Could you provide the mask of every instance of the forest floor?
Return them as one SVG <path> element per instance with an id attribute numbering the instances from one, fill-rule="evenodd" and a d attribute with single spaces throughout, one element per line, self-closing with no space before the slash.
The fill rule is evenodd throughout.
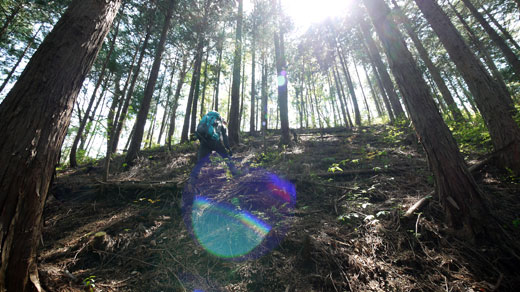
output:
<path id="1" fill-rule="evenodd" d="M 101 161 L 77 168 L 61 170 L 55 180 L 44 213 L 44 225 L 38 259 L 40 279 L 48 291 L 361 291 L 517 291 L 520 280 L 516 267 L 507 267 L 495 256 L 499 253 L 494 246 L 471 245 L 454 237 L 445 225 L 442 210 L 434 195 L 433 177 L 429 171 L 424 152 L 409 129 L 386 126 L 374 126 L 353 131 L 336 130 L 301 132 L 294 147 L 282 150 L 273 145 L 264 150 L 262 137 L 245 137 L 235 153 L 234 160 L 244 171 L 241 176 L 231 178 L 227 172 L 201 172 L 203 177 L 209 175 L 220 176 L 226 185 L 221 191 L 237 195 L 246 181 L 254 180 L 260 169 L 265 169 L 292 183 L 296 188 L 296 203 L 293 210 L 281 215 L 289 227 L 273 249 L 258 258 L 235 260 L 221 258 L 209 252 L 192 236 L 181 211 L 189 174 L 195 163 L 196 143 L 178 145 L 171 153 L 162 148 L 144 151 L 135 166 L 125 171 L 121 156 L 114 158 L 112 174 L 108 183 L 101 183 Z M 478 183 L 490 199 L 492 209 L 515 240 L 520 239 L 520 181 L 506 172 L 487 165 L 474 171 Z M 405 212 L 422 198 L 426 198 L 426 205 L 407 216 Z M 466 158 L 470 165 L 477 164 L 483 153 L 470 153 Z M 279 136 L 271 133 L 266 140 L 267 146 L 277 144 Z M 213 180 L 205 180 L 199 188 L 207 188 Z"/>

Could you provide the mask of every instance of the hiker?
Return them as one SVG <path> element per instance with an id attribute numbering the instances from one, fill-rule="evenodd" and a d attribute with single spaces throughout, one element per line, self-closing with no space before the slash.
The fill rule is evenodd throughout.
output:
<path id="1" fill-rule="evenodd" d="M 230 148 L 227 133 L 226 122 L 217 111 L 210 111 L 202 118 L 197 127 L 195 135 L 200 141 L 200 145 L 197 156 L 197 166 L 192 175 L 196 178 L 204 161 L 209 161 L 209 156 L 214 150 L 223 158 L 224 158 L 232 174 L 235 175 L 239 173 L 231 160 L 232 152 Z"/>

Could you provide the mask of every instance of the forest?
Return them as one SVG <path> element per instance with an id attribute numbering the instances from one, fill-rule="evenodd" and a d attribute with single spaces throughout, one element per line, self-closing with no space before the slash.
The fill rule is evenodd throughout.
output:
<path id="1" fill-rule="evenodd" d="M 520 29 L 520 0 L 47 0 L 1 0 L 0 13 L 0 292 L 17 291 L 512 291 L 520 291 Z M 214 124 L 220 147 L 210 147 L 198 127 L 211 112 L 218 112 L 220 124 Z M 205 158 L 199 157 L 205 148 L 218 152 Z"/>

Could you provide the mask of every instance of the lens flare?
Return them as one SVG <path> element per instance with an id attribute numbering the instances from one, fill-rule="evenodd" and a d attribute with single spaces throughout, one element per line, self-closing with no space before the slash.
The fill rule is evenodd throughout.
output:
<path id="1" fill-rule="evenodd" d="M 296 190 L 293 184 L 280 178 L 274 174 L 259 168 L 248 170 L 246 175 L 231 178 L 226 171 L 226 164 L 213 161 L 196 166 L 195 169 L 201 169 L 201 174 L 196 178 L 192 178 L 185 188 L 183 194 L 183 217 L 186 225 L 195 241 L 209 253 L 224 259 L 241 260 L 255 258 L 264 254 L 278 245 L 290 225 L 296 201 Z"/>

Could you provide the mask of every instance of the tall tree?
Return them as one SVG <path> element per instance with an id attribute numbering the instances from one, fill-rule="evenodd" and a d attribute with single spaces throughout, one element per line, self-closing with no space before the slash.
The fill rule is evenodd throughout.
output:
<path id="1" fill-rule="evenodd" d="M 374 64 L 377 70 L 378 74 L 381 79 L 383 86 L 390 103 L 393 113 L 396 119 L 405 118 L 404 111 L 402 107 L 396 92 L 392 81 L 382 60 L 378 50 L 375 42 L 372 38 L 370 33 L 370 29 L 367 23 L 361 18 L 360 24 L 361 30 L 368 48 L 369 56 Z"/>
<path id="2" fill-rule="evenodd" d="M 255 6 L 253 11 L 252 20 L 252 39 L 251 52 L 252 56 L 251 67 L 251 100 L 250 119 L 250 123 L 249 130 L 251 135 L 253 135 L 255 131 L 255 123 L 256 119 L 255 112 L 255 108 L 256 90 L 255 86 L 256 54 L 256 41 L 257 29 L 256 20 L 257 16 L 256 11 L 256 1 Z"/>
<path id="3" fill-rule="evenodd" d="M 154 60 L 149 78 L 145 90 L 143 99 L 138 113 L 134 132 L 125 160 L 127 164 L 131 164 L 136 159 L 141 146 L 145 126 L 152 98 L 160 68 L 167 35 L 168 31 L 170 27 L 176 0 L 168 0 L 168 7 L 163 26 L 159 42 L 156 49 Z"/>
<path id="4" fill-rule="evenodd" d="M 421 72 L 407 48 L 403 38 L 392 19 L 390 10 L 383 0 L 365 0 L 364 3 L 368 11 L 380 40 L 383 44 L 393 74 L 401 89 L 417 134 L 427 154 L 430 167 L 434 174 L 436 185 L 436 191 L 443 207 L 449 223 L 461 235 L 473 241 L 482 236 L 486 235 L 484 226 L 490 215 L 485 203 L 482 193 L 467 168 L 454 139 L 439 113 Z"/>
<path id="5" fill-rule="evenodd" d="M 174 133 L 175 127 L 175 123 L 179 101 L 180 96 L 183 85 L 184 84 L 188 68 L 187 69 L 188 55 L 185 51 L 183 58 L 181 70 L 179 74 L 179 78 L 176 87 L 173 104 L 172 104 L 170 120 L 170 125 L 168 130 L 168 134 L 166 140 L 167 140 L 168 148 L 171 152 L 172 148 L 172 138 Z"/>
<path id="6" fill-rule="evenodd" d="M 340 50 L 340 46 L 336 44 L 336 48 L 340 61 L 342 69 L 346 79 L 353 105 L 354 108 L 355 122 L 357 126 L 361 126 L 361 116 L 358 103 L 356 94 L 355 92 L 353 83 L 350 72 L 349 73 L 348 67 L 345 61 L 342 50 Z"/>
<path id="7" fill-rule="evenodd" d="M 239 118 L 240 108 L 240 87 L 241 75 L 240 77 L 241 70 L 242 48 L 242 33 L 243 11 L 243 0 L 238 0 L 238 9 L 236 29 L 235 47 L 233 67 L 233 76 L 231 94 L 231 101 L 229 117 L 229 141 L 231 146 L 239 144 L 240 116 Z"/>
<path id="8" fill-rule="evenodd" d="M 440 39 L 457 68 L 462 75 L 472 94 L 489 131 L 495 150 L 500 152 L 499 157 L 500 164 L 513 170 L 515 173 L 520 174 L 520 128 L 513 118 L 514 108 L 506 102 L 511 96 L 501 96 L 509 94 L 502 91 L 497 83 L 488 73 L 480 62 L 466 44 L 461 36 L 442 9 L 438 5 L 435 0 L 415 0 L 420 9 Z"/>
<path id="9" fill-rule="evenodd" d="M 42 215 L 52 175 L 59 158 L 59 153 L 69 125 L 74 103 L 82 84 L 94 61 L 110 28 L 122 0 L 105 1 L 89 0 L 77 0 L 72 2 L 67 10 L 34 54 L 17 82 L 0 105 L 0 131 L 11 138 L 0 140 L 0 229 L 1 243 L 0 291 L 41 291 L 36 264 L 36 252 L 42 225 Z"/>

